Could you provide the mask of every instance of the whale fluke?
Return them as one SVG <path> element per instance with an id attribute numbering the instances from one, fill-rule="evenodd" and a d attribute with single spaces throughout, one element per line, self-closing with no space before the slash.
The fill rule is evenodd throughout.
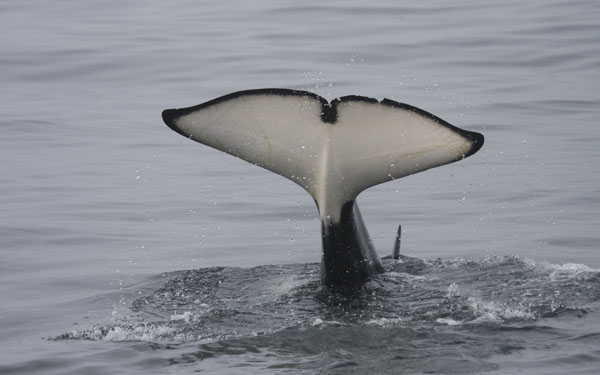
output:
<path id="1" fill-rule="evenodd" d="M 163 120 L 170 128 L 188 138 L 225 152 L 290 179 L 305 189 L 313 198 L 317 204 L 322 225 L 323 246 L 322 277 L 325 284 L 331 287 L 359 285 L 375 273 L 382 273 L 383 269 L 368 234 L 355 201 L 359 193 L 372 186 L 466 158 L 479 150 L 485 141 L 483 135 L 458 128 L 421 109 L 387 99 L 379 100 L 360 96 L 346 96 L 329 101 L 311 92 L 283 89 L 258 89 L 232 93 L 192 107 L 166 110 L 162 113 Z"/>

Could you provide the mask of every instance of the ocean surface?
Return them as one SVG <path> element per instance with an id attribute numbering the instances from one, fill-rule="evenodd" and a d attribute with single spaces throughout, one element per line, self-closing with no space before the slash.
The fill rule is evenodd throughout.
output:
<path id="1" fill-rule="evenodd" d="M 522 374 L 598 374 L 600 370 L 600 5 L 596 0 L 504 1 L 382 1 L 371 4 L 357 1 L 77 1 L 3 0 L 0 11 L 0 374 L 317 374 L 517 373 Z M 161 122 L 162 109 L 195 105 L 231 92 L 265 86 L 308 90 L 330 99 L 349 94 L 391 99 L 420 107 L 462 128 L 484 133 L 485 147 L 466 160 L 371 188 L 358 197 L 364 220 L 381 256 L 390 255 L 397 226 L 402 225 L 401 259 L 385 261 L 386 272 L 349 297 L 324 291 L 319 282 L 320 226 L 314 201 L 298 186 L 274 174 L 179 136 Z"/>

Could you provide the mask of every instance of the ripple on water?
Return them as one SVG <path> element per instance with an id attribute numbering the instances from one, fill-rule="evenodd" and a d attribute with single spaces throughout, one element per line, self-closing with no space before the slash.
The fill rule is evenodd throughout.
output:
<path id="1" fill-rule="evenodd" d="M 598 286 L 599 271 L 582 265 L 570 264 L 558 265 L 505 256 L 481 259 L 426 260 L 404 257 L 397 261 L 386 260 L 386 273 L 368 283 L 363 289 L 352 295 L 335 295 L 320 287 L 318 264 L 308 264 L 246 268 L 213 268 L 174 272 L 163 275 L 144 287 L 151 292 L 133 301 L 129 315 L 117 317 L 107 324 L 62 334 L 58 339 L 77 339 L 126 342 L 146 342 L 152 345 L 165 345 L 175 349 L 171 363 L 206 363 L 214 359 L 237 365 L 263 363 L 270 369 L 287 368 L 310 371 L 347 372 L 379 367 L 382 372 L 389 372 L 396 366 L 424 370 L 422 358 L 429 358 L 425 367 L 429 371 L 475 372 L 493 370 L 498 366 L 489 357 L 538 348 L 569 336 L 563 329 L 550 327 L 547 322 L 577 319 L 596 312 L 600 295 Z M 582 339 L 597 340 L 597 335 Z"/>

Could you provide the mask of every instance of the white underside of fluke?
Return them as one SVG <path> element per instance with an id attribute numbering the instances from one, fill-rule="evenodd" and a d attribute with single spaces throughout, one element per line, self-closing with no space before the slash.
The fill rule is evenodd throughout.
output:
<path id="1" fill-rule="evenodd" d="M 290 90 L 289 96 L 276 90 L 272 93 L 265 89 L 234 94 L 194 107 L 177 110 L 167 110 L 163 116 L 170 127 L 193 140 L 235 156 L 288 178 L 303 187 L 317 202 L 322 220 L 339 222 L 342 204 L 354 200 L 359 193 L 368 187 L 462 159 L 472 153 L 475 140 L 466 134 L 478 134 L 462 131 L 419 109 L 387 100 L 380 102 L 369 98 L 347 97 L 334 100 L 331 105 L 338 115 L 332 122 L 324 122 L 322 114 L 324 100 L 313 94 Z"/>

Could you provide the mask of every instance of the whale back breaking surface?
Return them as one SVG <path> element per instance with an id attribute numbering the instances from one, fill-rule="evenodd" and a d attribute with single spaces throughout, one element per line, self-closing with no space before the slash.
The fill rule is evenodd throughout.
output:
<path id="1" fill-rule="evenodd" d="M 237 157 L 281 175 L 298 184 L 312 196 L 317 204 L 322 223 L 324 259 L 324 280 L 340 280 L 332 283 L 349 283 L 367 278 L 368 274 L 381 271 L 381 267 L 359 213 L 355 200 L 360 192 L 372 186 L 456 161 L 471 155 L 481 148 L 484 139 L 481 134 L 460 129 L 421 109 L 387 99 L 380 100 L 359 96 L 346 96 L 330 101 L 310 92 L 284 89 L 259 89 L 232 93 L 193 107 L 165 110 L 161 116 L 169 127 L 186 137 Z M 347 280 L 343 277 L 332 277 L 338 274 L 348 274 Z"/>

